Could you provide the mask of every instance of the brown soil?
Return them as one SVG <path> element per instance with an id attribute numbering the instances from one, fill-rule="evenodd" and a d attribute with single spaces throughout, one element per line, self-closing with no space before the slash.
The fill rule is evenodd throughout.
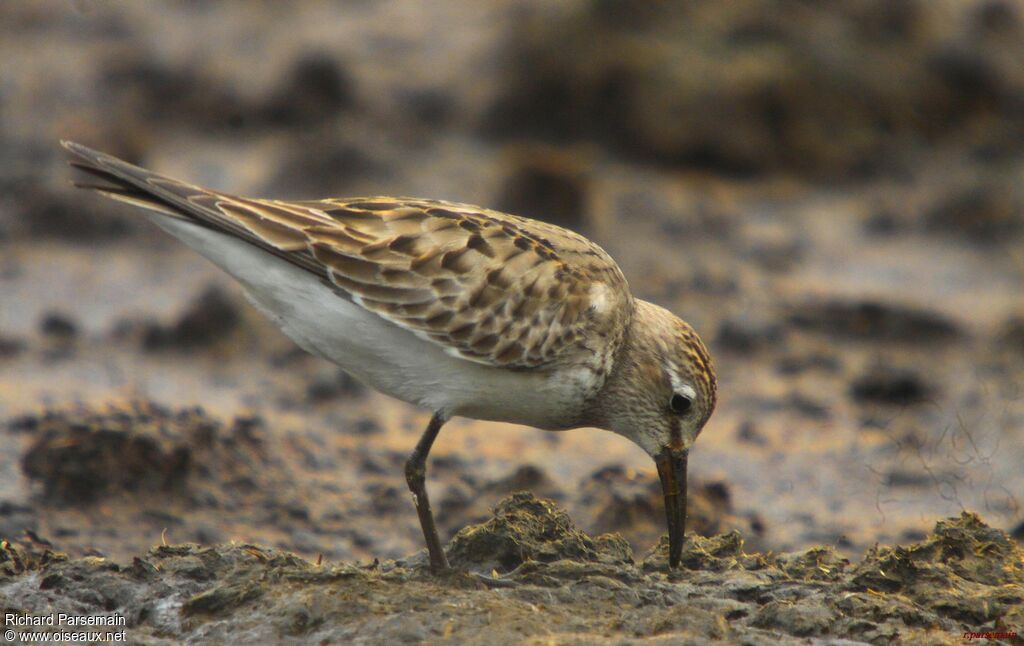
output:
<path id="1" fill-rule="evenodd" d="M 962 630 L 1021 629 L 1012 599 L 1021 586 L 1005 536 L 1024 537 L 1024 299 L 1024 110 L 1024 0 L 842 0 L 824 5 L 750 0 L 649 5 L 606 0 L 397 3 L 121 3 L 38 0 L 0 5 L 0 346 L 0 536 L 9 542 L 0 594 L 8 608 L 36 612 L 43 604 L 127 612 L 139 641 L 217 640 L 235 629 L 269 641 L 480 638 L 489 633 L 579 643 L 607 639 L 770 641 L 828 636 L 875 642 L 957 640 Z M 71 188 L 58 139 L 77 140 L 188 180 L 233 192 L 283 198 L 386 194 L 419 195 L 506 208 L 582 230 L 617 258 L 637 295 L 668 307 L 691 322 L 710 346 L 720 379 L 720 404 L 691 457 L 691 530 L 685 571 L 669 575 L 648 552 L 665 531 L 657 478 L 649 457 L 620 437 L 590 429 L 551 433 L 456 418 L 441 432 L 427 472 L 432 503 L 461 572 L 438 580 L 422 570 L 422 539 L 401 469 L 429 414 L 371 392 L 328 363 L 306 356 L 247 305 L 236 283 L 125 208 Z M 567 516 L 544 503 L 507 495 L 524 490 L 555 501 Z M 103 580 L 117 593 L 89 596 L 85 588 Z"/>
<path id="2" fill-rule="evenodd" d="M 159 643 L 170 640 L 261 643 L 297 640 L 314 643 L 476 641 L 518 642 L 538 639 L 560 643 L 614 643 L 643 637 L 663 642 L 800 643 L 815 636 L 871 643 L 961 643 L 965 631 L 1009 634 L 1024 621 L 1024 551 L 1004 533 L 987 527 L 974 513 L 942 521 L 922 541 L 893 547 L 875 547 L 853 564 L 826 547 L 781 554 L 745 553 L 739 533 L 687 538 L 681 570 L 668 571 L 665 542 L 639 560 L 620 535 L 587 536 L 555 504 L 524 492 L 503 499 L 487 522 L 462 528 L 447 547 L 455 571 L 435 576 L 426 569 L 424 556 L 364 564 L 307 561 L 287 552 L 252 544 L 162 545 L 124 565 L 93 557 L 72 559 L 38 546 L 0 545 L 0 592 L 6 611 L 32 615 L 66 612 L 80 616 L 123 616 L 133 643 Z"/>

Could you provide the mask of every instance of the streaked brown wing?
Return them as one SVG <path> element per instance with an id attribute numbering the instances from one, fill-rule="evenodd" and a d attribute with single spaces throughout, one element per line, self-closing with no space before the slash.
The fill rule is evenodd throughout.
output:
<path id="1" fill-rule="evenodd" d="M 73 143 L 65 145 L 86 162 L 85 168 L 113 186 L 95 188 L 116 199 L 180 215 L 247 240 L 330 281 L 354 301 L 390 321 L 436 343 L 455 355 L 486 364 L 514 368 L 546 368 L 580 360 L 582 353 L 596 361 L 598 344 L 618 348 L 633 302 L 621 270 L 604 251 L 584 237 L 556 226 L 467 205 L 421 199 L 379 197 L 296 202 L 241 198 L 209 190 L 158 175 Z"/>
<path id="2" fill-rule="evenodd" d="M 402 198 L 370 198 L 313 203 L 338 222 L 336 226 L 306 228 L 313 256 L 328 268 L 330 278 L 345 291 L 357 296 L 363 306 L 438 343 L 464 357 L 494 365 L 529 368 L 555 365 L 596 349 L 591 346 L 624 328 L 631 311 L 631 298 L 621 271 L 606 253 L 587 239 L 558 227 L 467 205 Z"/>

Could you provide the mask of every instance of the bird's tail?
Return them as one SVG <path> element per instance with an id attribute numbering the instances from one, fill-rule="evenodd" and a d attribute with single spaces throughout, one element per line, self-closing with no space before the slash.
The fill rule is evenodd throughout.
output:
<path id="1" fill-rule="evenodd" d="M 168 228 L 159 221 L 164 215 L 176 220 L 233 236 L 320 275 L 324 275 L 324 269 L 307 251 L 307 241 L 300 225 L 307 224 L 310 216 L 305 215 L 296 226 L 294 213 L 256 200 L 250 200 L 205 188 L 156 173 L 71 141 L 61 141 L 62 146 L 72 154 L 71 165 L 91 176 L 91 182 L 75 183 L 78 187 L 93 190 L 113 199 L 159 213 L 152 218 L 162 228 Z M 290 222 L 287 226 L 266 216 L 271 210 Z"/>
<path id="2" fill-rule="evenodd" d="M 182 183 L 131 164 L 122 160 L 71 141 L 61 141 L 61 145 L 73 155 L 69 165 L 91 176 L 92 180 L 87 182 L 74 182 L 76 187 L 92 190 L 116 200 L 181 219 L 193 220 L 180 202 L 183 197 L 181 189 L 185 187 Z M 179 186 L 179 190 L 167 195 L 157 189 L 159 184 Z"/>

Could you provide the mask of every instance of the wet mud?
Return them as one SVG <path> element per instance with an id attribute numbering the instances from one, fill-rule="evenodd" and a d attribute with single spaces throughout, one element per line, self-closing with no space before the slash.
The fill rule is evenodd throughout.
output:
<path id="1" fill-rule="evenodd" d="M 541 640 L 563 643 L 618 643 L 642 637 L 655 642 L 804 643 L 810 638 L 843 639 L 858 643 L 962 643 L 965 631 L 1009 634 L 1024 618 L 1024 553 L 1018 544 L 971 513 L 940 521 L 921 541 L 895 546 L 877 546 L 852 563 L 826 547 L 791 553 L 747 553 L 738 532 L 707 537 L 688 535 L 680 569 L 668 571 L 666 542 L 637 557 L 619 534 L 586 535 L 557 504 L 523 491 L 501 501 L 487 522 L 462 528 L 446 547 L 455 570 L 440 574 L 430 573 L 422 553 L 406 559 L 364 563 L 309 561 L 287 552 L 253 544 L 160 545 L 126 563 L 95 557 L 71 558 L 36 544 L 0 543 L 0 595 L 6 611 L 38 616 L 56 612 L 124 617 L 131 642 L 138 643 L 196 640 L 353 642 L 382 643 L 494 640 L 515 642 Z"/>
<path id="2" fill-rule="evenodd" d="M 409 494 L 401 477 L 405 454 L 374 448 L 372 438 L 384 432 L 369 419 L 357 420 L 350 434 L 366 441 L 330 455 L 310 437 L 278 437 L 261 417 L 238 417 L 225 422 L 198 408 L 173 410 L 140 401 L 97 410 L 82 406 L 9 420 L 4 431 L 10 444 L 23 446 L 18 469 L 27 482 L 28 498 L 0 507 L 0 534 L 12 537 L 31 536 L 74 553 L 129 558 L 152 540 L 185 539 L 204 544 L 250 534 L 258 526 L 261 541 L 311 557 L 374 558 L 417 547 L 417 526 L 400 529 L 414 519 Z M 430 482 L 442 534 L 451 539 L 462 527 L 488 519 L 495 503 L 510 493 L 525 490 L 562 501 L 601 532 L 620 532 L 636 545 L 653 545 L 664 531 L 660 484 L 655 476 L 608 468 L 584 478 L 576 488 L 564 488 L 538 466 L 521 466 L 503 477 L 489 478 L 463 458 L 441 457 L 432 462 Z M 733 515 L 727 484 L 721 483 L 692 488 L 690 525 L 703 533 L 715 533 L 727 527 L 752 525 Z M 332 469 L 352 474 L 332 478 Z"/>
<path id="3" fill-rule="evenodd" d="M 227 640 L 295 641 L 548 640 L 563 643 L 641 640 L 769 643 L 832 638 L 878 643 L 959 642 L 964 631 L 1019 631 L 1024 477 L 1024 118 L 1024 4 L 1019 0 L 879 0 L 785 5 L 757 0 L 649 5 L 604 0 L 401 3 L 142 3 L 42 0 L 0 5 L 0 57 L 8 61 L 0 94 L 0 403 L 0 597 L 11 612 L 40 612 L 46 602 L 78 612 L 124 612 L 138 641 Z M 554 222 L 585 233 L 616 257 L 637 296 L 668 307 L 690 322 L 709 345 L 719 376 L 719 406 L 690 457 L 690 522 L 683 571 L 667 574 L 661 547 L 665 514 L 652 460 L 621 437 L 591 429 L 555 433 L 462 419 L 446 424 L 432 452 L 426 485 L 457 573 L 438 578 L 425 571 L 423 541 L 401 468 L 430 414 L 378 395 L 329 364 L 302 352 L 248 305 L 237 284 L 128 209 L 74 189 L 57 140 L 79 140 L 176 177 L 235 193 L 280 198 L 402 194 L 476 203 Z"/>

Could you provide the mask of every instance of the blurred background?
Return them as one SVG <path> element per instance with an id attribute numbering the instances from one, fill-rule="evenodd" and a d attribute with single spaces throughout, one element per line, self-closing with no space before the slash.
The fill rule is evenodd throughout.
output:
<path id="1" fill-rule="evenodd" d="M 375 2 L 33 0 L 0 5 L 0 295 L 0 535 L 53 544 L 62 550 L 127 558 L 161 541 L 254 541 L 329 558 L 399 557 L 420 549 L 422 539 L 400 469 L 428 414 L 368 391 L 326 362 L 305 355 L 249 307 L 235 283 L 185 247 L 156 231 L 133 210 L 72 188 L 58 139 L 72 139 L 182 179 L 235 193 L 280 198 L 392 194 L 475 203 L 561 224 L 590 236 L 618 259 L 637 296 L 665 305 L 695 325 L 719 365 L 720 403 L 691 458 L 692 528 L 705 534 L 739 528 L 751 549 L 787 550 L 825 542 L 850 555 L 874 543 L 918 539 L 938 519 L 967 509 L 1024 538 L 1024 65 L 1024 0 L 759 0 L 631 3 L 624 0 Z M 553 434 L 502 424 L 454 420 L 439 438 L 428 474 L 435 510 L 446 536 L 483 517 L 505 493 L 524 488 L 560 501 L 587 532 L 621 531 L 642 554 L 664 529 L 659 487 L 650 460 L 624 439 L 588 429 Z"/>

